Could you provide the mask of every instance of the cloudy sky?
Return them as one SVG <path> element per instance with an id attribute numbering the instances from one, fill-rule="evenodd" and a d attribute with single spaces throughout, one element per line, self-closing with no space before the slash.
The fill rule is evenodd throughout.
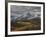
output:
<path id="1" fill-rule="evenodd" d="M 32 15 L 38 15 L 39 14 L 40 16 L 41 12 L 41 7 L 35 6 L 21 6 L 11 5 L 11 16 L 19 17 L 23 15 L 27 15 L 25 14 L 30 13 Z"/>

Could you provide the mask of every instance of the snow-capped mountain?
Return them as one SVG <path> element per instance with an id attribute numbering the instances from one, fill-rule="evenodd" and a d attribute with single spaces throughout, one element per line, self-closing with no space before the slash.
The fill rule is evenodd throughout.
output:
<path id="1" fill-rule="evenodd" d="M 15 6 L 11 6 L 11 17 L 12 15 L 11 19 L 12 21 L 21 20 L 28 20 L 33 19 L 39 17 L 40 19 L 41 11 L 41 7 L 37 7 L 36 5 L 36 7 L 32 6 L 17 6 L 13 5 Z"/>
<path id="2" fill-rule="evenodd" d="M 26 14 L 21 16 L 15 19 L 18 20 L 28 20 L 38 17 L 40 18 L 40 15 L 38 14 L 34 15 L 36 14 L 32 14 L 28 13 Z"/>

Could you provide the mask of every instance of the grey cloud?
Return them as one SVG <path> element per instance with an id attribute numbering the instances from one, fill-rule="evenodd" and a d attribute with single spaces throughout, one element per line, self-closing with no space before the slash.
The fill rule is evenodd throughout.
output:
<path id="1" fill-rule="evenodd" d="M 34 13 L 39 12 L 39 14 L 41 10 L 40 7 L 32 6 L 21 6 L 11 5 L 11 14 L 14 15 L 19 14 L 17 15 L 27 14 L 25 13 L 29 12 L 32 14 L 36 14 Z"/>

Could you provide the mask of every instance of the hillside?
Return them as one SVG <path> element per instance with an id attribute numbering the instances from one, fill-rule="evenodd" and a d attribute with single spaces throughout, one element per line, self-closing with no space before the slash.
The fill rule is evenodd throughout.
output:
<path id="1" fill-rule="evenodd" d="M 39 19 L 38 17 L 33 19 L 27 20 L 17 20 L 14 24 L 12 21 L 11 26 L 11 31 L 23 31 L 34 30 L 40 30 L 42 28 L 40 27 L 41 25 L 40 17 Z"/>

